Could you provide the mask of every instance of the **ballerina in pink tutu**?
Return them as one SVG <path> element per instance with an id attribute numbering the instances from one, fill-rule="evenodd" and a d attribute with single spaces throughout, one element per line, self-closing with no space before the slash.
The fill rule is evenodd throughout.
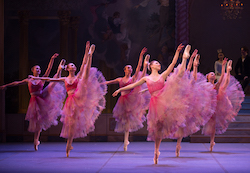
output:
<path id="1" fill-rule="evenodd" d="M 159 149 L 162 139 L 167 138 L 171 138 L 176 131 L 181 127 L 185 126 L 185 121 L 186 111 L 188 107 L 188 104 L 184 102 L 180 102 L 182 98 L 179 96 L 185 92 L 185 88 L 181 87 L 175 88 L 171 88 L 174 82 L 171 78 L 170 82 L 168 78 L 166 82 L 164 82 L 173 69 L 177 61 L 179 54 L 183 47 L 181 43 L 177 49 L 174 57 L 171 64 L 169 66 L 163 73 L 159 74 L 158 72 L 161 68 L 160 62 L 154 61 L 149 62 L 149 68 L 151 71 L 150 75 L 142 78 L 138 81 L 134 83 L 119 89 L 112 94 L 115 96 L 122 91 L 131 89 L 141 85 L 146 82 L 151 96 L 149 107 L 149 111 L 147 116 L 148 132 L 148 141 L 155 141 L 154 163 L 157 164 L 159 155 L 160 154 Z M 180 69 L 178 73 L 180 76 L 184 73 L 187 60 L 189 57 L 190 45 L 187 45 L 183 54 L 183 58 Z M 181 83 L 181 77 L 175 78 L 175 82 Z M 171 92 L 175 93 L 179 92 L 180 94 L 175 97 Z M 146 57 L 145 62 L 147 63 L 149 57 Z"/>
<path id="2" fill-rule="evenodd" d="M 30 132 L 34 132 L 34 149 L 38 151 L 38 146 L 40 143 L 39 139 L 41 131 L 48 129 L 52 125 L 57 125 L 57 118 L 60 114 L 60 111 L 63 105 L 64 100 L 66 95 L 64 87 L 60 84 L 56 84 L 51 83 L 43 90 L 44 82 L 40 80 L 34 80 L 30 78 L 27 78 L 21 81 L 17 81 L 1 86 L 1 89 L 8 87 L 13 86 L 28 84 L 28 88 L 31 96 L 25 120 L 29 120 L 29 124 L 28 131 Z M 54 60 L 59 54 L 55 53 L 51 58 L 47 70 L 43 76 L 45 77 L 49 76 L 49 74 L 52 68 Z M 36 65 L 31 68 L 34 77 L 38 77 L 41 72 L 40 66 Z M 65 60 L 62 60 L 58 68 L 57 74 L 53 77 L 60 77 L 62 68 L 61 68 L 64 64 Z"/>
<path id="3" fill-rule="evenodd" d="M 200 55 L 197 54 L 198 50 L 195 50 L 192 55 L 189 62 L 187 69 L 182 77 L 182 86 L 186 88 L 186 93 L 183 97 L 182 102 L 188 102 L 188 106 L 186 110 L 187 114 L 185 118 L 185 126 L 179 128 L 176 133 L 170 138 L 177 139 L 176 152 L 176 157 L 179 157 L 180 153 L 182 139 L 200 130 L 201 126 L 205 125 L 211 117 L 215 110 L 216 106 L 216 93 L 213 89 L 213 84 L 207 83 L 206 78 L 202 74 L 198 73 L 199 79 L 197 80 L 197 70 L 199 63 Z M 178 66 L 173 74 L 171 74 L 170 78 L 176 78 L 176 76 L 180 67 Z M 190 70 L 193 63 L 193 71 L 190 74 Z M 173 85 L 173 89 L 177 87 Z M 194 62 L 193 62 L 194 56 L 195 58 Z M 174 93 L 177 94 L 179 93 Z"/>
<path id="4" fill-rule="evenodd" d="M 117 132 L 123 132 L 124 134 L 124 151 L 127 151 L 127 147 L 129 143 L 129 132 L 133 132 L 143 127 L 143 122 L 144 122 L 146 118 L 145 117 L 146 111 L 149 101 L 150 94 L 146 93 L 147 92 L 141 93 L 139 95 L 139 91 L 143 88 L 140 87 L 134 88 L 136 89 L 121 92 L 121 95 L 118 100 L 113 110 L 113 117 L 114 117 L 116 121 L 116 125 L 115 130 Z M 137 81 L 144 76 L 145 76 L 146 72 L 147 66 L 144 66 L 143 70 L 141 73 L 140 70 L 142 65 L 143 57 L 147 50 L 148 49 L 144 47 L 141 52 L 139 57 L 139 61 L 134 75 L 131 78 L 132 70 L 132 66 L 127 64 L 124 68 L 125 77 L 120 77 L 110 81 L 107 81 L 106 84 L 117 84 L 119 83 L 120 88 L 128 85 L 133 83 Z M 148 56 L 150 55 L 145 55 Z"/>
<path id="5" fill-rule="evenodd" d="M 210 146 L 209 150 L 212 151 L 215 144 L 214 140 L 215 138 L 215 134 L 220 134 L 224 133 L 227 129 L 230 123 L 235 120 L 235 118 L 241 108 L 241 104 L 243 101 L 245 96 L 241 86 L 239 82 L 232 76 L 230 76 L 230 72 L 232 69 L 232 60 L 229 60 L 227 66 L 227 72 L 225 75 L 225 69 L 226 61 L 226 57 L 223 61 L 222 66 L 222 73 L 220 78 L 217 84 L 214 84 L 214 82 L 216 78 L 214 73 L 210 72 L 207 76 L 208 82 L 210 82 L 215 85 L 214 86 L 214 87 L 217 91 L 217 103 L 216 110 L 212 117 L 204 127 L 202 133 L 205 135 L 209 135 L 210 137 Z"/>
<path id="6" fill-rule="evenodd" d="M 105 100 L 104 95 L 106 94 L 106 90 L 105 79 L 100 71 L 95 68 L 91 68 L 92 56 L 95 49 L 95 45 L 90 45 L 89 40 L 86 44 L 85 54 L 83 60 L 79 73 L 75 76 L 76 67 L 73 63 L 69 63 L 65 68 L 69 73 L 68 77 L 64 77 L 56 79 L 54 78 L 33 78 L 49 81 L 55 81 L 53 82 L 64 81 L 68 96 L 62 111 L 62 115 L 61 120 L 63 124 L 62 130 L 60 136 L 64 138 L 67 138 L 66 155 L 68 157 L 71 149 L 73 149 L 72 144 L 74 138 L 86 137 L 88 133 L 94 130 L 94 124 L 101 112 L 105 107 Z"/>

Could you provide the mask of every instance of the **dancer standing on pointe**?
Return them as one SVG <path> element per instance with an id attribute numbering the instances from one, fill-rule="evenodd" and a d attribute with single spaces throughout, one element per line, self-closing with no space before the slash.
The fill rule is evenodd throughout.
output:
<path id="1" fill-rule="evenodd" d="M 85 52 L 82 64 L 79 73 L 75 76 L 76 67 L 73 63 L 69 63 L 65 68 L 69 73 L 68 77 L 64 77 L 56 79 L 54 78 L 33 78 L 48 81 L 55 81 L 53 82 L 63 81 L 65 84 L 68 96 L 65 103 L 64 107 L 62 111 L 62 115 L 61 120 L 63 124 L 62 130 L 60 136 L 66 138 L 67 138 L 66 156 L 69 157 L 70 150 L 73 150 L 72 143 L 74 138 L 86 137 L 88 133 L 94 130 L 94 125 L 95 121 L 105 107 L 105 100 L 104 96 L 106 93 L 106 85 L 101 83 L 105 83 L 105 79 L 100 71 L 95 68 L 91 68 L 92 58 L 95 49 L 95 45 L 90 45 L 89 40 L 86 44 Z"/>
<path id="2" fill-rule="evenodd" d="M 148 141 L 155 141 L 154 162 L 156 165 L 158 162 L 158 158 L 160 154 L 159 149 L 162 139 L 171 137 L 180 127 L 184 126 L 186 113 L 185 113 L 188 106 L 187 103 L 180 103 L 181 98 L 175 97 L 170 97 L 172 92 L 171 87 L 174 81 L 165 81 L 166 79 L 173 69 L 177 61 L 179 54 L 183 47 L 181 43 L 177 49 L 174 57 L 171 64 L 169 66 L 163 73 L 159 74 L 158 72 L 161 68 L 161 64 L 157 61 L 151 61 L 148 66 L 152 73 L 148 76 L 144 77 L 137 82 L 127 86 L 119 89 L 112 94 L 115 96 L 121 91 L 128 90 L 141 85 L 146 82 L 151 96 L 149 107 L 149 111 L 147 116 L 148 132 Z M 187 45 L 183 54 L 183 58 L 179 72 L 180 76 L 185 70 L 186 62 L 190 55 L 189 53 L 191 46 Z M 185 92 L 185 88 L 175 88 L 181 93 Z M 181 83 L 181 79 L 176 79 L 176 82 Z M 149 56 L 147 57 L 146 62 L 147 64 Z"/>
<path id="3" fill-rule="evenodd" d="M 212 117 L 204 127 L 202 133 L 205 135 L 209 135 L 210 137 L 210 146 L 209 150 L 212 151 L 215 144 L 214 139 L 215 141 L 215 134 L 220 134 L 224 133 L 227 129 L 230 123 L 235 120 L 235 118 L 241 108 L 241 104 L 244 100 L 245 95 L 240 84 L 234 77 L 230 75 L 230 71 L 232 70 L 232 60 L 229 60 L 227 66 L 227 72 L 224 76 L 225 71 L 226 61 L 226 57 L 223 61 L 222 66 L 222 73 L 218 83 L 214 84 L 214 83 L 215 79 L 215 75 L 212 71 L 208 74 L 207 75 L 207 80 L 213 84 L 215 89 L 217 90 L 217 103 L 216 110 Z"/>
<path id="4" fill-rule="evenodd" d="M 25 120 L 29 121 L 28 131 L 34 133 L 34 148 L 37 152 L 38 149 L 40 133 L 42 130 L 46 130 L 52 125 L 57 125 L 57 118 L 60 114 L 60 111 L 63 105 L 64 100 L 66 95 L 64 92 L 64 87 L 59 84 L 55 85 L 56 84 L 51 83 L 43 90 L 44 82 L 40 80 L 35 80 L 28 78 L 21 81 L 17 81 L 1 86 L 1 89 L 8 87 L 21 85 L 28 84 L 28 88 L 31 96 Z M 55 59 L 59 54 L 55 53 L 51 58 L 47 69 L 43 77 L 48 77 L 51 70 Z M 41 71 L 40 66 L 36 65 L 31 68 L 34 77 L 39 77 Z M 57 74 L 53 77 L 60 77 L 61 73 L 62 67 L 66 61 L 62 60 L 58 68 Z M 62 94 L 58 95 L 58 92 Z"/>
<path id="5" fill-rule="evenodd" d="M 139 129 L 143 127 L 143 122 L 144 122 L 146 118 L 145 117 L 147 107 L 147 103 L 146 102 L 150 99 L 145 97 L 149 96 L 145 93 L 138 93 L 141 89 L 141 87 L 134 88 L 136 89 L 121 92 L 121 95 L 118 100 L 113 110 L 113 117 L 114 117 L 116 121 L 116 125 L 115 130 L 117 132 L 123 132 L 124 134 L 124 151 L 127 151 L 127 147 L 129 143 L 129 132 L 137 131 Z M 117 84 L 119 83 L 120 88 L 128 85 L 133 83 L 137 81 L 142 77 L 146 75 L 147 65 L 143 67 L 143 71 L 141 73 L 140 70 L 142 65 L 143 57 L 147 50 L 148 49 L 144 47 L 141 52 L 139 57 L 139 61 L 134 75 L 131 78 L 132 70 L 132 66 L 127 64 L 124 68 L 125 77 L 120 77 L 110 81 L 107 81 L 106 84 Z M 148 56 L 150 55 L 145 55 Z"/>

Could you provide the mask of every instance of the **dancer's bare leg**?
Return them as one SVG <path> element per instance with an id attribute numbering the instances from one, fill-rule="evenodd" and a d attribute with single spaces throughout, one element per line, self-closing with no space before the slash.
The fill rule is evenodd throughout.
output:
<path id="1" fill-rule="evenodd" d="M 154 159 L 154 164 L 158 164 L 158 158 L 160 154 L 159 149 L 162 139 L 161 138 L 157 138 L 156 140 L 155 138 L 155 148 L 154 157 L 153 161 Z"/>
<path id="2" fill-rule="evenodd" d="M 69 130 L 69 135 L 67 140 L 66 151 L 66 156 L 69 157 L 69 154 L 72 149 L 73 149 L 72 145 L 73 139 L 73 130 L 74 126 L 72 124 Z"/>
<path id="3" fill-rule="evenodd" d="M 177 139 L 176 152 L 176 157 L 179 157 L 180 153 L 181 146 L 181 142 L 183 138 L 184 137 L 180 137 Z"/>

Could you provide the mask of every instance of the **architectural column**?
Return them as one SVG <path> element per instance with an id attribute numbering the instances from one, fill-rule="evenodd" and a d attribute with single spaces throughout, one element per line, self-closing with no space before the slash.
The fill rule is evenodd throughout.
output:
<path id="1" fill-rule="evenodd" d="M 68 60 L 68 34 L 69 28 L 70 16 L 71 12 L 69 11 L 58 11 L 58 15 L 60 22 L 60 58 L 62 58 L 66 60 L 68 62 L 69 58 Z"/>
<path id="2" fill-rule="evenodd" d="M 189 43 L 189 0 L 177 0 L 176 3 L 176 46 L 181 43 L 183 43 L 185 45 Z"/>
<path id="3" fill-rule="evenodd" d="M 76 64 L 77 64 L 77 34 L 79 26 L 79 19 L 81 18 L 77 17 L 71 17 L 70 20 L 71 36 L 70 54 L 69 57 L 70 55 L 70 60 Z"/>
<path id="4" fill-rule="evenodd" d="M 28 51 L 28 36 L 29 16 L 29 11 L 19 11 L 20 27 L 20 34 L 19 53 L 19 80 L 22 80 L 28 77 L 29 71 Z M 29 101 L 29 94 L 28 90 L 27 85 L 23 85 L 19 86 L 19 113 L 26 113 Z"/>
<path id="5" fill-rule="evenodd" d="M 3 85 L 4 83 L 4 0 L 0 0 L 0 85 Z M 0 142 L 6 142 L 6 137 L 5 120 L 5 92 L 4 90 L 0 90 Z"/>

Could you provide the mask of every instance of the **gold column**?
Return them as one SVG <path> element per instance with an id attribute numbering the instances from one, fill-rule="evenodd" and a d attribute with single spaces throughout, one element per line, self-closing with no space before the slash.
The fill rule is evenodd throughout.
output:
<path id="1" fill-rule="evenodd" d="M 0 85 L 3 85 L 4 83 L 4 0 L 0 0 Z M 5 92 L 4 90 L 0 90 L 0 142 L 6 142 L 6 137 L 5 120 Z"/>
<path id="2" fill-rule="evenodd" d="M 70 60 L 74 62 L 76 65 L 77 63 L 77 34 L 79 26 L 79 19 L 81 18 L 77 17 L 71 17 L 70 20 L 71 36 L 71 44 L 70 49 L 71 47 L 70 53 L 71 51 L 70 56 Z"/>
<path id="3" fill-rule="evenodd" d="M 60 22 L 60 57 L 66 60 L 66 61 L 70 60 L 68 58 L 68 34 L 69 28 L 70 16 L 71 12 L 69 11 L 58 11 L 58 15 Z"/>
<path id="4" fill-rule="evenodd" d="M 19 11 L 18 14 L 19 14 L 20 24 L 20 34 L 19 53 L 19 80 L 23 80 L 23 79 L 27 78 L 30 70 L 28 64 L 29 66 L 28 57 L 28 37 L 29 17 L 29 11 Z M 29 97 L 30 98 L 27 86 L 23 85 L 22 85 L 20 86 L 19 87 L 19 113 L 26 113 L 29 101 Z"/>

